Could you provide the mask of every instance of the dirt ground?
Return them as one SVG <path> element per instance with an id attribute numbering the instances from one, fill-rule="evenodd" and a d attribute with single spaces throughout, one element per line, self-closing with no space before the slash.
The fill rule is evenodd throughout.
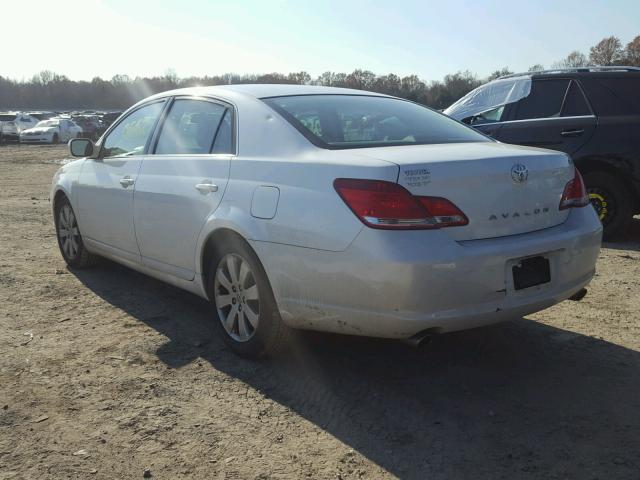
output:
<path id="1" fill-rule="evenodd" d="M 435 338 L 427 348 L 419 351 L 395 342 L 317 334 L 303 334 L 286 357 L 260 362 L 241 360 L 228 351 L 213 330 L 206 301 L 109 262 L 89 271 L 69 271 L 59 255 L 49 210 L 49 186 L 58 161 L 67 157 L 65 146 L 3 146 L 0 155 L 0 479 L 141 478 L 146 467 L 156 479 L 200 478 L 223 479 L 347 479 L 376 478 L 437 479 L 525 478 L 548 479 L 639 479 L 640 471 L 640 220 L 636 222 L 625 243 L 605 244 L 589 294 L 582 302 L 568 302 L 518 321 Z"/>

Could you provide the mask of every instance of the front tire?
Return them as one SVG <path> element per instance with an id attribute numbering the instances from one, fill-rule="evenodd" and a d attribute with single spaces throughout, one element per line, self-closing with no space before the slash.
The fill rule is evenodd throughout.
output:
<path id="1" fill-rule="evenodd" d="M 623 181 L 616 176 L 606 172 L 595 171 L 584 174 L 584 178 L 589 198 L 604 227 L 604 239 L 609 240 L 616 239 L 628 231 L 633 218 L 632 199 L 632 195 L 628 188 Z"/>
<path id="2" fill-rule="evenodd" d="M 227 345 L 235 352 L 241 356 L 249 358 L 258 358 L 278 352 L 286 345 L 290 330 L 282 321 L 266 274 L 259 260 L 248 244 L 240 237 L 227 237 L 218 245 L 211 261 L 207 283 L 209 297 L 213 307 L 216 325 Z"/>
<path id="3" fill-rule="evenodd" d="M 87 251 L 82 239 L 75 214 L 68 199 L 65 197 L 57 202 L 54 213 L 55 215 L 55 225 L 59 248 L 63 258 L 69 267 L 81 269 L 91 267 L 96 263 L 97 257 Z"/>

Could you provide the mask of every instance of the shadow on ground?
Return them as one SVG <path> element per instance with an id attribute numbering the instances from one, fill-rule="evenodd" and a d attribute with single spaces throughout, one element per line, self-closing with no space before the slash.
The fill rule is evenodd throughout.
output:
<path id="1" fill-rule="evenodd" d="M 320 334 L 303 334 L 285 357 L 257 363 L 242 360 L 226 350 L 212 328 L 208 302 L 114 264 L 107 263 L 93 271 L 75 272 L 79 279 L 99 296 L 169 338 L 156 354 L 168 366 L 178 368 L 202 357 L 217 369 L 239 379 L 321 428 L 399 478 L 518 478 L 522 476 L 541 478 L 638 478 L 640 471 L 640 354 L 604 341 L 525 320 L 435 338 L 426 350 L 416 350 L 395 342 Z"/>
<path id="2" fill-rule="evenodd" d="M 614 242 L 604 242 L 603 246 L 610 249 L 640 251 L 640 216 L 636 216 L 633 220 L 627 232 Z"/>

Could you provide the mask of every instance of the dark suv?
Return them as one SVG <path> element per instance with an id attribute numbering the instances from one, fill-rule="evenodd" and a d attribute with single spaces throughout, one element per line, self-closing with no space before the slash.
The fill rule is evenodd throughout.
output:
<path id="1" fill-rule="evenodd" d="M 570 155 L 583 176 L 593 205 L 605 227 L 605 238 L 613 238 L 627 230 L 634 214 L 640 213 L 640 68 L 628 67 L 591 67 L 537 72 L 506 76 L 479 87 L 445 110 L 447 114 L 502 142 L 541 147 L 563 151 Z"/>

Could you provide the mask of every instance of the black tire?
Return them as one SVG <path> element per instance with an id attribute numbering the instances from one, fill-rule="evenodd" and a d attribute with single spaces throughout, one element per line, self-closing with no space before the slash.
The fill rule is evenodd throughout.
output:
<path id="1" fill-rule="evenodd" d="M 97 257 L 89 252 L 84 245 L 77 222 L 75 215 L 70 203 L 66 197 L 64 197 L 57 201 L 54 211 L 54 218 L 57 238 L 60 251 L 65 261 L 69 267 L 80 269 L 88 268 L 94 266 L 97 262 Z M 67 230 L 64 225 L 65 221 L 61 216 L 63 214 L 63 210 L 70 211 L 72 215 L 72 219 L 68 219 L 67 222 L 71 221 L 72 231 L 78 233 L 73 235 L 76 247 L 74 250 L 68 243 L 72 240 L 62 232 Z"/>
<path id="2" fill-rule="evenodd" d="M 257 359 L 269 355 L 273 355 L 279 352 L 288 344 L 292 330 L 283 323 L 269 282 L 261 262 L 246 241 L 238 236 L 229 236 L 215 246 L 215 252 L 212 257 L 207 280 L 207 290 L 213 309 L 214 322 L 224 341 L 229 348 L 242 357 Z M 258 324 L 248 340 L 240 341 L 233 338 L 223 325 L 223 320 L 219 313 L 226 307 L 217 308 L 216 303 L 216 289 L 221 285 L 216 286 L 216 275 L 223 260 L 227 259 L 229 255 L 234 255 L 247 262 L 258 290 L 259 303 Z"/>
<path id="3" fill-rule="evenodd" d="M 623 181 L 612 173 L 597 171 L 585 173 L 584 179 L 589 197 L 591 202 L 603 224 L 605 240 L 613 240 L 625 234 L 628 230 L 633 218 L 633 204 L 632 193 Z"/>
<path id="4" fill-rule="evenodd" d="M 57 133 L 54 133 L 52 139 L 52 144 L 59 144 L 59 137 Z"/>

